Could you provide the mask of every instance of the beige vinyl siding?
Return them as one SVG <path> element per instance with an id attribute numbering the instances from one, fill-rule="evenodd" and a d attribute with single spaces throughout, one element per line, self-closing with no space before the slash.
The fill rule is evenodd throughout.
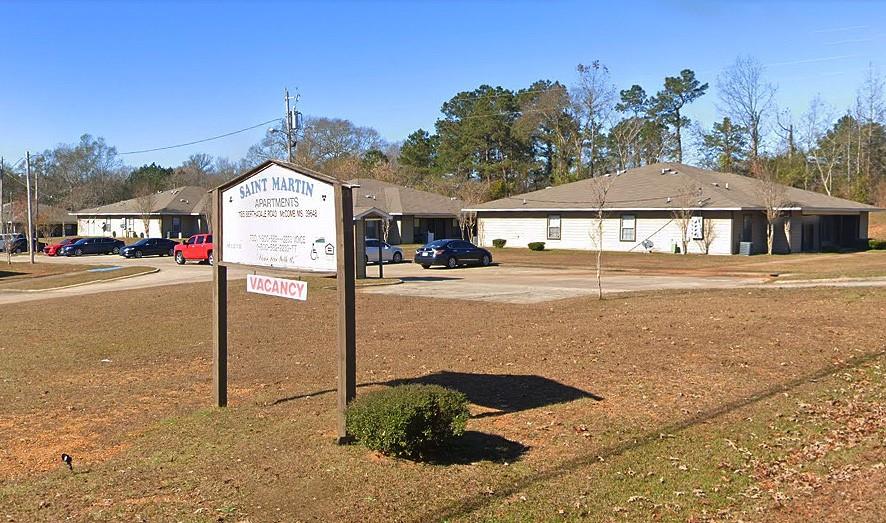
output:
<path id="1" fill-rule="evenodd" d="M 561 240 L 547 240 L 547 213 L 531 212 L 481 213 L 478 219 L 481 246 L 492 247 L 492 241 L 499 238 L 507 240 L 506 247 L 526 247 L 529 242 L 545 242 L 546 248 L 561 249 L 595 250 L 597 246 L 596 237 L 597 222 L 592 213 L 572 212 L 561 212 Z M 645 252 L 641 244 L 646 239 L 653 241 L 653 252 L 673 252 L 673 246 L 680 243 L 680 227 L 667 212 L 637 211 L 631 212 L 607 213 L 603 225 L 603 250 Z M 732 236 L 731 212 L 711 212 L 701 214 L 707 220 L 713 220 L 715 237 L 710 248 L 710 254 L 731 254 Z M 621 215 L 634 215 L 636 231 L 635 242 L 621 242 Z M 702 241 L 690 241 L 689 253 L 703 253 L 704 247 Z"/>

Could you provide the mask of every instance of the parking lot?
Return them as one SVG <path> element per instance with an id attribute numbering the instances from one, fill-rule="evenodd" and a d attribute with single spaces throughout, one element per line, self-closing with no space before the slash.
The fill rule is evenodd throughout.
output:
<path id="1" fill-rule="evenodd" d="M 362 292 L 421 297 L 434 297 L 509 303 L 537 303 L 567 298 L 592 295 L 598 292 L 595 272 L 592 268 L 584 269 L 556 269 L 548 267 L 531 267 L 500 265 L 488 267 L 464 267 L 452 270 L 441 268 L 422 269 L 418 264 L 405 263 L 384 266 L 384 276 L 403 280 L 403 284 L 368 288 Z M 602 280 L 604 294 L 681 289 L 728 288 L 763 283 L 763 278 L 707 277 L 679 275 L 639 275 L 605 274 Z M 367 273 L 371 276 L 377 275 L 378 266 L 368 266 Z"/>
<path id="2" fill-rule="evenodd" d="M 437 267 L 426 269 L 409 262 L 384 265 L 385 279 L 400 279 L 400 284 L 362 287 L 359 292 L 386 295 L 469 300 L 474 301 L 531 304 L 597 294 L 597 282 L 594 268 L 515 265 L 506 262 L 488 267 L 469 266 L 452 269 Z M 0 304 L 132 289 L 210 281 L 213 275 L 209 265 L 190 262 L 183 266 L 177 265 L 171 257 L 148 257 L 133 259 L 110 255 L 71 257 L 50 257 L 38 255 L 38 263 L 103 265 L 152 267 L 160 270 L 154 273 L 68 288 L 23 294 L 0 291 Z M 885 286 L 886 280 L 883 276 L 863 279 L 824 279 L 775 282 L 765 274 L 719 275 L 699 271 L 695 274 L 670 274 L 653 271 L 624 272 L 615 270 L 603 273 L 602 284 L 604 294 L 674 290 L 721 289 L 762 286 L 780 287 L 835 286 Z M 233 280 L 244 278 L 252 269 L 229 268 L 229 278 Z M 367 267 L 368 280 L 378 277 L 378 265 L 372 264 Z M 26 256 L 18 256 L 14 263 L 26 263 Z"/>

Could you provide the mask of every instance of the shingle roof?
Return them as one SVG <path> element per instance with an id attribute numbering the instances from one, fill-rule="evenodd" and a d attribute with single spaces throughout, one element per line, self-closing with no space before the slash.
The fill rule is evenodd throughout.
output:
<path id="1" fill-rule="evenodd" d="M 35 209 L 35 216 L 40 222 L 52 224 L 65 223 L 69 224 L 77 222 L 77 218 L 67 211 L 61 208 L 43 204 L 39 204 L 37 209 Z M 16 223 L 25 223 L 27 219 L 26 203 L 8 203 L 3 206 L 3 219 Z"/>
<path id="2" fill-rule="evenodd" d="M 151 202 L 149 214 L 168 215 L 189 215 L 202 213 L 209 200 L 207 189 L 195 186 L 186 186 L 156 193 Z M 71 214 L 77 215 L 107 215 L 130 214 L 143 214 L 145 210 L 139 198 L 130 199 L 94 208 L 80 210 Z"/>
<path id="3" fill-rule="evenodd" d="M 354 208 L 371 206 L 378 208 L 392 215 L 429 215 L 456 216 L 464 205 L 463 201 L 438 194 L 414 189 L 374 179 L 361 178 L 348 181 L 359 186 L 353 189 Z"/>
<path id="4" fill-rule="evenodd" d="M 760 194 L 761 182 L 754 178 L 735 174 L 710 171 L 687 165 L 674 163 L 658 163 L 608 175 L 612 178 L 605 209 L 669 209 L 682 207 L 688 201 L 693 202 L 690 206 L 711 209 L 764 209 Z M 493 201 L 472 207 L 471 210 L 579 210 L 596 208 L 594 185 L 599 180 L 588 179 Z M 788 207 L 799 208 L 812 211 L 870 211 L 879 209 L 869 205 L 787 186 L 786 197 L 791 203 Z M 700 186 L 702 195 L 695 194 L 690 198 L 684 197 L 691 186 L 695 192 Z M 703 205 L 696 205 L 699 200 Z"/>

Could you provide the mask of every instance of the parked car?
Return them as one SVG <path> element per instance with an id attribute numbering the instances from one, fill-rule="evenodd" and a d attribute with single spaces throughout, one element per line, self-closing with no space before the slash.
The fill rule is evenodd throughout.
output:
<path id="1" fill-rule="evenodd" d="M 180 265 L 184 264 L 189 260 L 206 261 L 211 265 L 213 262 L 213 239 L 211 234 L 198 234 L 190 237 L 185 243 L 174 246 L 174 254 L 176 263 Z"/>
<path id="2" fill-rule="evenodd" d="M 59 255 L 61 250 L 64 246 L 72 244 L 81 239 L 80 237 L 73 237 L 71 238 L 65 238 L 58 242 L 58 243 L 46 245 L 43 249 L 43 253 L 48 256 L 55 256 Z"/>
<path id="3" fill-rule="evenodd" d="M 14 233 L 0 236 L 0 252 L 6 252 L 7 250 L 15 254 L 23 253 L 28 251 L 27 245 L 28 245 L 27 239 L 24 233 Z M 45 244 L 44 244 L 35 238 L 32 240 L 35 252 L 40 251 L 44 248 Z"/>
<path id="4" fill-rule="evenodd" d="M 125 245 L 123 241 L 114 238 L 106 237 L 96 237 L 94 238 L 83 238 L 75 242 L 61 248 L 60 253 L 66 256 L 80 256 L 86 254 L 118 254 Z"/>
<path id="5" fill-rule="evenodd" d="M 171 239 L 159 238 L 144 238 L 134 243 L 121 248 L 120 255 L 129 258 L 133 257 L 140 258 L 147 255 L 168 256 L 173 256 L 175 247 L 179 243 Z"/>
<path id="6" fill-rule="evenodd" d="M 414 262 L 427 269 L 434 265 L 441 265 L 451 268 L 470 263 L 485 266 L 492 264 L 492 254 L 485 249 L 478 247 L 467 241 L 456 239 L 444 239 L 431 242 L 416 250 Z"/>
<path id="7" fill-rule="evenodd" d="M 382 262 L 401 263 L 403 259 L 403 251 L 398 247 L 392 246 L 386 242 L 375 239 L 365 239 L 366 263 L 377 263 L 379 259 L 379 250 L 381 249 Z"/>

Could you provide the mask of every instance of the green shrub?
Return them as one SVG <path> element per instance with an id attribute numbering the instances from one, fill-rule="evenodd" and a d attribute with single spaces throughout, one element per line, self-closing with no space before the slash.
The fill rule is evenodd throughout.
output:
<path id="1" fill-rule="evenodd" d="M 874 239 L 870 239 L 868 243 L 869 248 L 875 250 L 886 250 L 886 240 Z"/>
<path id="2" fill-rule="evenodd" d="M 497 248 L 504 248 L 504 247 L 506 243 L 506 239 L 493 239 L 492 242 L 494 247 Z"/>
<path id="3" fill-rule="evenodd" d="M 545 242 L 532 242 L 528 243 L 528 248 L 533 251 L 540 251 L 544 250 L 545 244 Z"/>
<path id="4" fill-rule="evenodd" d="M 349 406 L 346 417 L 348 430 L 362 445 L 389 455 L 411 458 L 419 458 L 426 453 L 444 446 L 456 437 L 463 435 L 469 414 L 467 398 L 464 394 L 435 385 L 402 385 L 369 393 L 360 397 Z"/>

